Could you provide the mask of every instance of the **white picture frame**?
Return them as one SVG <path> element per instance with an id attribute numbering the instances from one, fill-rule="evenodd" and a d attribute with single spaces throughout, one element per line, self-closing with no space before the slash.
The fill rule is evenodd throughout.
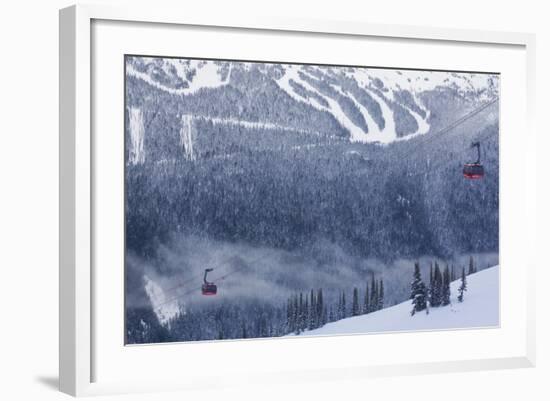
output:
<path id="1" fill-rule="evenodd" d="M 94 63 L 93 23 L 97 21 L 128 22 L 181 27 L 189 26 L 216 29 L 233 29 L 245 32 L 261 31 L 355 38 L 383 38 L 387 40 L 435 41 L 440 45 L 457 43 L 467 46 L 507 46 L 518 50 L 524 76 L 520 87 L 525 96 L 518 101 L 526 108 L 516 122 L 526 129 L 519 149 L 505 128 L 501 134 L 508 149 L 514 146 L 519 156 L 518 167 L 512 170 L 503 158 L 501 182 L 521 182 L 522 190 L 513 201 L 503 196 L 503 214 L 513 204 L 522 208 L 506 228 L 523 233 L 523 243 L 509 252 L 520 252 L 535 244 L 535 134 L 533 129 L 534 97 L 534 35 L 522 33 L 493 32 L 392 25 L 377 25 L 359 22 L 302 20 L 249 16 L 239 18 L 210 15 L 187 15 L 184 10 L 169 10 L 153 7 L 116 8 L 96 5 L 79 5 L 60 10 L 60 304 L 60 390 L 74 396 L 174 389 L 191 389 L 240 384 L 221 370 L 208 375 L 190 370 L 185 380 L 170 376 L 148 380 L 115 379 L 98 380 L 95 358 L 97 351 L 95 327 L 99 322 L 94 309 L 93 297 L 99 281 L 94 272 L 94 233 L 96 229 L 94 195 L 96 189 L 95 174 L 98 148 L 93 139 L 94 114 L 92 98 L 92 82 Z M 522 303 L 520 333 L 508 338 L 501 347 L 509 346 L 514 352 L 473 353 L 465 359 L 431 360 L 416 360 L 412 357 L 406 362 L 398 363 L 381 359 L 373 364 L 334 361 L 334 368 L 303 366 L 293 370 L 263 371 L 263 367 L 242 368 L 248 375 L 241 379 L 242 385 L 252 378 L 259 383 L 278 384 L 301 380 L 325 380 L 329 378 L 353 377 L 359 379 L 364 377 L 535 366 L 535 335 L 534 252 L 529 252 L 523 260 L 521 286 Z M 319 343 L 319 339 L 282 340 L 286 351 L 295 352 L 305 349 L 309 352 L 315 352 L 316 347 L 335 348 L 347 341 L 357 345 L 364 341 L 375 341 L 376 336 L 361 335 L 344 337 Z M 232 355 L 247 347 L 257 354 L 268 347 L 268 340 L 243 342 L 226 346 L 218 343 L 198 344 L 201 352 L 208 346 Z M 148 358 L 157 353 L 155 347 L 166 350 L 172 346 L 147 346 Z M 464 331 L 461 335 L 467 341 L 480 333 Z M 197 355 L 190 346 L 185 346 L 190 354 Z M 143 353 L 136 352 L 131 358 L 140 358 Z M 433 333 L 415 333 L 416 337 Z M 268 352 L 277 353 L 276 347 Z"/>

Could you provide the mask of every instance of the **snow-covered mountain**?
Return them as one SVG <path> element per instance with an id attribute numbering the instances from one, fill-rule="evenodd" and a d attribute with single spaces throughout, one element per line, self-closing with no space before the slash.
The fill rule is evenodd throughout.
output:
<path id="1" fill-rule="evenodd" d="M 126 75 L 163 92 L 180 98 L 222 91 L 238 90 L 231 109 L 220 96 L 218 107 L 195 107 L 194 113 L 203 118 L 216 118 L 218 122 L 242 120 L 264 124 L 286 126 L 295 121 L 297 129 L 303 130 L 309 126 L 312 132 L 320 130 L 301 118 L 289 118 L 283 115 L 293 108 L 301 108 L 314 119 L 320 115 L 334 120 L 352 142 L 376 142 L 385 144 L 425 134 L 437 127 L 440 110 L 433 110 L 440 104 L 449 107 L 449 97 L 462 108 L 463 114 L 481 103 L 496 98 L 499 90 L 499 80 L 497 75 L 447 72 L 302 65 L 214 61 L 168 58 L 128 57 L 126 65 Z M 433 101 L 434 97 L 441 97 L 444 101 Z M 240 104 L 239 97 L 248 98 Z M 261 106 L 268 110 L 255 110 Z M 331 124 L 325 123 L 329 130 Z"/>
<path id="2" fill-rule="evenodd" d="M 499 267 L 495 266 L 467 276 L 467 289 L 462 304 L 457 301 L 458 288 L 460 284 L 460 279 L 451 283 L 451 305 L 429 309 L 429 315 L 422 311 L 411 317 L 412 306 L 410 300 L 388 308 L 365 315 L 347 318 L 328 324 L 318 329 L 303 332 L 302 334 L 307 336 L 314 335 L 356 334 L 380 332 L 430 330 L 461 328 L 477 328 L 499 326 Z"/>

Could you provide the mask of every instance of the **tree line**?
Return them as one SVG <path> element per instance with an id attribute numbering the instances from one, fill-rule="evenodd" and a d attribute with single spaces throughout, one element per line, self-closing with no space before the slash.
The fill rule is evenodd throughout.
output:
<path id="1" fill-rule="evenodd" d="M 342 290 L 338 295 L 337 300 L 330 303 L 325 302 L 322 288 L 316 291 L 312 289 L 308 295 L 301 292 L 293 295 L 288 298 L 286 306 L 286 315 L 287 319 L 286 328 L 287 333 L 299 334 L 308 330 L 313 330 L 323 326 L 328 323 L 343 319 L 350 317 L 362 315 L 374 312 L 384 308 L 384 286 L 383 279 L 377 280 L 372 274 L 370 283 L 367 283 L 362 299 L 358 288 L 354 287 L 352 291 L 351 303 L 346 302 L 346 291 Z"/>
<path id="2" fill-rule="evenodd" d="M 450 269 L 448 265 L 442 270 L 436 261 L 434 265 L 430 264 L 429 285 L 425 284 L 422 279 L 420 269 L 420 265 L 417 261 L 414 266 L 413 279 L 411 283 L 411 293 L 410 297 L 413 307 L 411 315 L 421 311 L 429 312 L 429 307 L 439 307 L 451 304 L 451 296 L 450 283 L 456 279 L 455 274 L 454 265 Z M 465 267 L 462 267 L 457 299 L 460 303 L 464 301 L 464 294 L 467 290 L 467 281 L 466 276 L 478 272 L 472 256 L 470 256 L 467 273 Z"/>

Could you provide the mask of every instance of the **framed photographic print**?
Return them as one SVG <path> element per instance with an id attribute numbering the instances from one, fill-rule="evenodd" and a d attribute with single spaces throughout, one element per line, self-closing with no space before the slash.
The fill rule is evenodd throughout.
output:
<path id="1" fill-rule="evenodd" d="M 531 366 L 534 362 L 532 252 L 534 216 L 534 135 L 531 130 L 534 42 L 532 35 L 313 21 L 262 19 L 242 20 L 91 6 L 76 6 L 60 11 L 60 205 L 60 376 L 61 390 L 76 395 L 225 386 L 254 381 L 269 384 L 343 377 Z"/>
<path id="2" fill-rule="evenodd" d="M 132 344 L 414 330 L 490 327 L 499 325 L 498 222 L 498 192 L 499 73 L 395 69 L 357 66 L 301 64 L 125 55 L 126 106 L 125 151 L 125 282 L 126 344 Z M 425 316 L 407 317 L 422 312 Z"/>

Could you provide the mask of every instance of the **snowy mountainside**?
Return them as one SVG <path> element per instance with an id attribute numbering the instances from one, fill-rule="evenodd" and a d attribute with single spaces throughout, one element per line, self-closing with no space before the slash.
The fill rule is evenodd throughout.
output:
<path id="1" fill-rule="evenodd" d="M 352 317 L 329 323 L 318 329 L 303 332 L 302 335 L 316 335 L 353 334 L 396 331 L 431 330 L 443 329 L 484 327 L 499 326 L 499 267 L 498 265 L 467 276 L 467 289 L 462 303 L 457 302 L 457 296 L 460 279 L 451 283 L 451 305 L 435 308 L 429 308 L 429 315 L 423 311 L 411 316 L 412 305 L 410 300 L 366 315 Z"/>
<path id="2" fill-rule="evenodd" d="M 498 249 L 498 101 L 444 136 L 439 132 L 498 92 L 498 76 L 471 74 L 278 64 L 130 57 L 126 58 L 126 158 L 128 247 L 142 256 L 153 257 L 156 241 L 170 241 L 174 233 L 201 233 L 222 241 L 240 241 L 292 251 L 302 246 L 313 257 L 318 243 L 325 241 L 343 247 L 344 252 L 391 262 L 396 258 L 416 258 L 426 255 L 444 258 L 473 253 L 494 252 Z M 470 182 L 462 177 L 462 165 L 475 158 L 470 143 L 481 140 L 486 179 Z M 382 146 L 368 141 L 390 144 Z"/>
<path id="3" fill-rule="evenodd" d="M 142 58 L 134 58 L 135 62 L 128 63 L 126 73 L 131 76 L 134 76 L 157 88 L 172 94 L 186 95 L 194 93 L 203 88 L 215 88 L 229 83 L 230 73 L 229 69 L 224 75 L 221 71 L 220 67 L 214 63 L 210 62 L 194 60 L 171 59 L 149 58 L 146 57 Z"/>
<path id="4" fill-rule="evenodd" d="M 180 311 L 179 303 L 175 301 L 171 302 L 172 300 L 166 295 L 161 286 L 160 286 L 146 275 L 143 278 L 145 291 L 151 303 L 153 310 L 161 324 L 168 324 L 170 319 L 174 318 Z"/>
<path id="5" fill-rule="evenodd" d="M 192 107 L 180 107 L 181 114 L 193 114 L 205 118 L 242 119 L 261 123 L 287 126 L 294 123 L 299 130 L 334 132 L 340 130 L 342 135 L 353 142 L 374 142 L 387 144 L 397 140 L 408 139 L 428 133 L 432 127 L 433 117 L 440 112 L 433 107 L 439 103 L 430 99 L 451 94 L 457 107 L 467 110 L 498 95 L 499 81 L 496 75 L 447 72 L 301 65 L 237 62 L 163 58 L 129 57 L 126 64 L 126 76 L 136 79 L 130 85 L 148 85 L 179 100 L 191 97 L 196 101 Z M 212 94 L 213 102 L 202 104 L 200 97 Z M 293 108 L 304 110 L 300 115 L 288 115 Z M 322 120 L 316 124 L 311 124 L 316 120 Z"/>

